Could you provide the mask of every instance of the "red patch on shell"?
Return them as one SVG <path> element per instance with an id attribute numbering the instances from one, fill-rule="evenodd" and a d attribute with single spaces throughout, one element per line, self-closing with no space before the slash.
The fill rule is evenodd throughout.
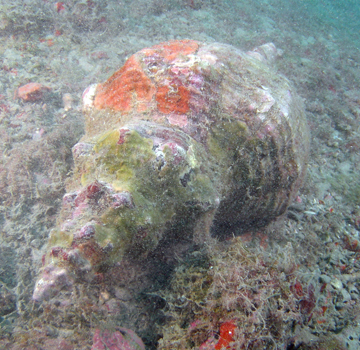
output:
<path id="1" fill-rule="evenodd" d="M 167 114 L 172 113 L 179 114 L 183 114 L 189 111 L 189 105 L 190 93 L 185 86 L 179 86 L 174 87 L 176 88 L 170 90 L 168 86 L 162 86 L 157 89 L 156 97 L 157 105 L 158 110 L 162 113 Z"/>
<path id="2" fill-rule="evenodd" d="M 90 241 L 79 244 L 77 247 L 80 252 L 82 256 L 89 260 L 92 266 L 99 264 L 104 258 L 104 252 L 100 246 L 95 242 L 91 240 Z"/>
<path id="3" fill-rule="evenodd" d="M 118 144 L 120 145 L 124 143 L 125 141 L 125 139 L 126 135 L 130 133 L 130 130 L 128 129 L 121 128 L 119 131 L 119 139 L 117 143 Z"/>
<path id="4" fill-rule="evenodd" d="M 140 112 L 145 110 L 151 101 L 155 91 L 155 86 L 143 70 L 135 54 L 126 61 L 126 62 L 122 68 L 115 73 L 104 83 L 99 85 L 97 89 L 97 93 L 95 97 L 94 104 L 95 108 L 100 109 L 104 109 L 109 108 L 118 111 L 128 113 L 135 107 Z"/>
<path id="5" fill-rule="evenodd" d="M 198 42 L 191 40 L 175 40 L 172 41 L 161 43 L 150 48 L 144 49 L 140 51 L 147 56 L 156 55 L 160 56 L 164 58 L 168 61 L 171 61 L 180 56 L 185 56 L 196 52 L 199 46 Z"/>
<path id="6" fill-rule="evenodd" d="M 163 43 L 143 50 L 131 56 L 125 63 L 123 67 L 116 72 L 104 83 L 98 85 L 97 91 L 94 102 L 94 107 L 98 109 L 110 109 L 126 113 L 133 111 L 139 112 L 143 112 L 154 106 L 154 95 L 157 105 L 158 111 L 165 114 L 183 114 L 189 111 L 190 90 L 184 84 L 179 77 L 171 79 L 171 83 L 169 83 L 169 72 L 165 73 L 165 78 L 161 83 L 155 79 L 149 77 L 147 72 L 157 70 L 151 66 L 155 62 L 160 65 L 159 72 L 166 69 L 167 64 L 177 58 L 186 56 L 197 51 L 199 45 L 196 41 L 188 40 L 180 40 Z M 181 73 L 186 75 L 190 73 L 188 68 L 177 69 L 175 66 L 176 76 Z"/>

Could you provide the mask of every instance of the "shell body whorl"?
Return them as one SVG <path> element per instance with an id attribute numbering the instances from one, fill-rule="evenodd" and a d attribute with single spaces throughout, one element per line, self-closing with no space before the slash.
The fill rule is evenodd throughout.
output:
<path id="1" fill-rule="evenodd" d="M 183 236 L 200 240 L 204 238 L 214 222 L 232 225 L 261 225 L 282 214 L 293 199 L 304 177 L 309 146 L 309 134 L 302 103 L 287 79 L 273 72 L 268 65 L 266 56 L 275 57 L 276 49 L 273 43 L 248 55 L 231 46 L 217 43 L 207 44 L 189 40 L 163 43 L 140 51 L 129 58 L 123 67 L 104 83 L 91 86 L 90 93 L 84 93 L 86 124 L 86 134 L 73 150 L 75 165 L 74 175 L 69 184 L 60 219 L 61 225 L 50 237 L 50 250 L 46 257 L 46 265 L 63 267 L 69 271 L 69 278 L 93 278 L 101 266 L 119 263 L 127 256 L 146 257 L 166 235 Z M 43 276 L 34 293 L 34 300 L 40 300 L 50 294 Z"/>

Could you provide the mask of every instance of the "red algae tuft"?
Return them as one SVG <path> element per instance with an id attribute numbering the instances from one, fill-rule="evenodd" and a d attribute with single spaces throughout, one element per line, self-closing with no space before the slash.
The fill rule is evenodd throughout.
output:
<path id="1" fill-rule="evenodd" d="M 229 344 L 234 340 L 234 333 L 236 329 L 236 326 L 233 321 L 227 321 L 223 323 L 222 323 L 220 327 L 220 336 L 218 341 L 215 346 L 215 350 L 228 349 Z"/>

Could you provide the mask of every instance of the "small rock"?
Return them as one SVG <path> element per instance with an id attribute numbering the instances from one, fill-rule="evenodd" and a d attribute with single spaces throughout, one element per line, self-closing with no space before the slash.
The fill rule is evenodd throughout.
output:
<path id="1" fill-rule="evenodd" d="M 354 293 L 359 294 L 359 292 L 355 285 L 351 283 L 349 283 L 348 286 L 347 286 L 350 293 Z"/>
<path id="2" fill-rule="evenodd" d="M 339 279 L 335 278 L 330 282 L 332 286 L 336 289 L 340 290 L 343 289 L 343 285 L 341 281 Z"/>
<path id="3" fill-rule="evenodd" d="M 73 99 L 72 95 L 68 93 L 65 93 L 62 97 L 64 109 L 66 111 L 68 111 L 72 109 Z"/>
<path id="4" fill-rule="evenodd" d="M 52 89 L 39 83 L 28 83 L 18 88 L 18 89 L 15 94 L 15 98 L 17 98 L 21 99 L 26 102 L 35 102 L 41 100 L 44 96 L 45 93 L 51 90 Z"/>
<path id="5" fill-rule="evenodd" d="M 16 310 L 16 296 L 4 287 L 0 289 L 0 316 L 4 316 L 9 314 Z"/>
<path id="6" fill-rule="evenodd" d="M 320 278 L 319 277 L 321 283 L 325 283 L 329 284 L 331 282 L 331 278 L 329 276 L 325 275 L 321 275 Z"/>
<path id="7" fill-rule="evenodd" d="M 349 292 L 347 291 L 345 290 L 347 289 L 341 289 L 341 293 L 343 300 L 344 303 L 349 302 L 351 300 L 351 296 Z"/>

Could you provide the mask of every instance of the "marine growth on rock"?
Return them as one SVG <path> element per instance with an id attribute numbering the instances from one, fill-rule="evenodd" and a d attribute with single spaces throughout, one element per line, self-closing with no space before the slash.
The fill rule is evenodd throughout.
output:
<path id="1" fill-rule="evenodd" d="M 107 267 L 122 263 L 125 258 L 142 259 L 155 250 L 164 237 L 184 237 L 202 244 L 216 226 L 239 226 L 264 225 L 284 212 L 292 201 L 304 177 L 309 145 L 309 135 L 302 102 L 287 79 L 272 70 L 270 64 L 278 52 L 273 44 L 266 44 L 249 53 L 245 53 L 229 45 L 214 43 L 209 44 L 190 40 L 169 41 L 140 51 L 128 59 L 125 64 L 104 83 L 92 85 L 84 92 L 83 99 L 87 133 L 73 149 L 75 168 L 64 199 L 58 227 L 51 233 L 42 273 L 36 285 L 33 298 L 38 301 L 51 297 L 60 289 L 82 280 L 94 282 Z"/>

